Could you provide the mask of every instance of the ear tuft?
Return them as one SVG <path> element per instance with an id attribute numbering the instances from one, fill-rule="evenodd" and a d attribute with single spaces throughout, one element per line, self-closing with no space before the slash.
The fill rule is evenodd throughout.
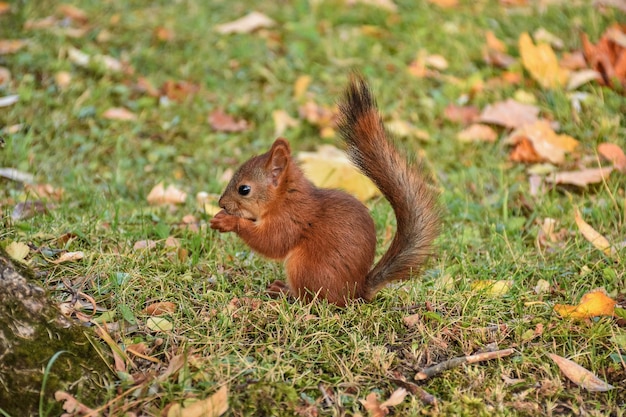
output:
<path id="1" fill-rule="evenodd" d="M 291 152 L 290 146 L 287 140 L 283 138 L 277 138 L 273 144 L 269 152 L 269 158 L 267 168 L 271 176 L 273 185 L 277 186 L 281 177 L 289 165 Z"/>

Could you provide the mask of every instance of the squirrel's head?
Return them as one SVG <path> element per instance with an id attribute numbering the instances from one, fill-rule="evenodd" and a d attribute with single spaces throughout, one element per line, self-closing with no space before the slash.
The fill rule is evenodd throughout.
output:
<path id="1" fill-rule="evenodd" d="M 289 143 L 283 137 L 275 140 L 270 150 L 262 155 L 256 156 L 248 160 L 236 171 L 221 197 L 218 204 L 229 214 L 255 221 L 260 220 L 285 191 L 283 190 L 286 179 L 286 174 L 292 163 Z"/>

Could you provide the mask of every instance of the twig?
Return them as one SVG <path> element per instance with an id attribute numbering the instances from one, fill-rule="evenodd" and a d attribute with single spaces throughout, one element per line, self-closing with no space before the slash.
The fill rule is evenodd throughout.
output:
<path id="1" fill-rule="evenodd" d="M 428 379 L 442 372 L 459 366 L 468 363 L 470 364 L 488 360 L 497 359 L 511 355 L 515 350 L 511 348 L 495 351 L 487 352 L 461 357 L 453 358 L 423 370 L 417 373 L 414 379 L 419 381 Z"/>

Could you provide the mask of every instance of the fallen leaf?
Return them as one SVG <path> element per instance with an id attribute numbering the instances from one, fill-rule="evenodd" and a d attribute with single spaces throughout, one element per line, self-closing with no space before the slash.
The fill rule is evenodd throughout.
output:
<path id="1" fill-rule="evenodd" d="M 584 69 L 587 69 L 587 66 L 584 55 L 582 51 L 576 51 L 571 53 L 564 53 L 560 60 L 559 65 L 561 67 L 573 71 Z"/>
<path id="2" fill-rule="evenodd" d="M 67 4 L 62 4 L 57 7 L 57 11 L 65 17 L 76 21 L 85 24 L 88 20 L 88 16 L 86 12 L 73 5 Z"/>
<path id="3" fill-rule="evenodd" d="M 200 90 L 199 86 L 193 83 L 185 81 L 178 81 L 168 80 L 162 85 L 161 89 L 164 95 L 169 99 L 179 102 L 183 102 L 194 95 Z"/>
<path id="4" fill-rule="evenodd" d="M 572 305 L 556 304 L 554 307 L 554 311 L 562 317 L 567 318 L 583 319 L 601 316 L 613 316 L 616 302 L 605 294 L 602 290 L 595 290 L 584 294 L 578 305 Z"/>
<path id="5" fill-rule="evenodd" d="M 622 26 L 617 23 L 608 28 L 595 46 L 589 40 L 587 34 L 582 33 L 581 38 L 585 59 L 590 67 L 601 74 L 600 84 L 609 86 L 615 89 L 622 90 L 626 88 L 626 26 Z"/>
<path id="6" fill-rule="evenodd" d="M 488 295 L 496 297 L 499 297 L 507 294 L 513 285 L 513 280 L 478 280 L 472 282 L 471 285 L 472 290 L 484 292 Z"/>
<path id="7" fill-rule="evenodd" d="M 605 253 L 607 256 L 611 256 L 612 252 L 611 245 L 609 241 L 586 222 L 582 217 L 580 212 L 577 208 L 575 211 L 575 221 L 579 229 L 587 241 L 588 240 L 595 247 Z"/>
<path id="8" fill-rule="evenodd" d="M 275 137 L 279 137 L 283 135 L 287 128 L 293 128 L 299 126 L 299 121 L 293 118 L 284 110 L 275 110 L 272 112 L 272 116 L 274 123 L 275 128 L 274 135 Z"/>
<path id="9" fill-rule="evenodd" d="M 34 181 L 34 175 L 27 172 L 25 172 L 12 168 L 0 168 L 0 176 L 9 180 L 27 184 L 32 184 Z"/>
<path id="10" fill-rule="evenodd" d="M 174 40 L 175 36 L 174 31 L 170 29 L 160 26 L 156 28 L 155 27 L 153 34 L 154 39 L 160 42 L 170 42 Z"/>
<path id="11" fill-rule="evenodd" d="M 11 242 L 5 249 L 6 253 L 14 260 L 21 262 L 25 260 L 26 256 L 29 254 L 30 250 L 29 246 L 23 243 L 19 242 Z"/>
<path id="12" fill-rule="evenodd" d="M 159 316 L 165 314 L 170 314 L 175 312 L 177 308 L 176 304 L 172 302 L 157 302 L 149 305 L 144 309 L 144 313 L 153 316 Z"/>
<path id="13" fill-rule="evenodd" d="M 598 153 L 604 158 L 612 163 L 615 168 L 623 173 L 626 173 L 626 156 L 624 152 L 618 145 L 610 143 L 603 143 L 598 146 Z"/>
<path id="14" fill-rule="evenodd" d="M 457 139 L 461 142 L 495 142 L 498 136 L 497 132 L 489 126 L 482 124 L 472 124 L 467 128 L 461 131 L 457 135 Z"/>
<path id="15" fill-rule="evenodd" d="M 613 169 L 612 167 L 604 167 L 602 168 L 597 168 L 585 169 L 577 171 L 569 171 L 559 172 L 547 177 L 546 181 L 556 184 L 575 185 L 573 186 L 585 187 L 590 184 L 594 184 L 607 180 Z"/>
<path id="16" fill-rule="evenodd" d="M 221 109 L 217 109 L 210 113 L 208 119 L 209 123 L 214 130 L 221 132 L 240 132 L 245 130 L 248 128 L 248 124 L 244 119 L 235 120 L 233 116 L 227 114 Z"/>
<path id="17" fill-rule="evenodd" d="M 186 201 L 187 195 L 186 193 L 178 189 L 172 185 L 170 185 L 165 189 L 162 181 L 154 187 L 150 192 L 147 198 L 148 203 L 152 205 L 178 204 L 182 204 Z"/>
<path id="18" fill-rule="evenodd" d="M 180 241 L 176 238 L 172 236 L 168 236 L 165 241 L 165 242 L 164 246 L 168 248 L 177 248 L 181 247 L 181 245 Z"/>
<path id="19" fill-rule="evenodd" d="M 567 85 L 567 91 L 575 90 L 581 86 L 591 81 L 597 80 L 601 80 L 601 74 L 594 70 L 585 69 L 577 71 L 571 73 Z"/>
<path id="20" fill-rule="evenodd" d="M 442 55 L 436 54 L 432 54 L 434 55 L 427 55 L 425 58 L 425 64 L 429 67 L 442 71 L 448 68 L 448 63 L 446 59 Z"/>
<path id="21" fill-rule="evenodd" d="M 397 5 L 391 0 L 348 0 L 346 4 L 351 5 L 357 4 L 359 3 L 381 8 L 388 11 L 393 12 L 397 12 Z"/>
<path id="22" fill-rule="evenodd" d="M 97 55 L 91 56 L 75 48 L 71 47 L 67 51 L 69 60 L 76 65 L 80 67 L 88 67 L 93 64 L 98 65 L 107 70 L 113 72 L 120 72 L 125 68 L 120 61 L 108 55 Z"/>
<path id="23" fill-rule="evenodd" d="M 213 395 L 203 400 L 194 401 L 188 405 L 184 406 L 178 403 L 172 405 L 167 412 L 167 417 L 218 417 L 225 413 L 229 410 L 228 399 L 228 390 L 226 386 L 223 386 Z"/>
<path id="24" fill-rule="evenodd" d="M 443 8 L 452 8 L 458 6 L 458 0 L 428 0 L 428 2 L 436 5 Z"/>
<path id="25" fill-rule="evenodd" d="M 479 118 L 480 110 L 475 106 L 460 106 L 453 104 L 449 104 L 444 110 L 444 117 L 448 120 L 455 123 L 459 123 L 464 125 L 468 125 L 472 123 Z"/>
<path id="26" fill-rule="evenodd" d="M 511 128 L 520 128 L 526 125 L 535 123 L 538 119 L 539 109 L 537 106 L 520 103 L 512 99 L 507 100 L 489 105 L 482 110 L 479 121 L 486 123 L 499 125 Z"/>
<path id="27" fill-rule="evenodd" d="M 533 291 L 537 294 L 541 294 L 546 293 L 550 291 L 550 284 L 547 280 L 541 279 L 539 279 L 536 284 L 533 288 Z"/>
<path id="28" fill-rule="evenodd" d="M 102 114 L 103 118 L 110 120 L 128 121 L 132 121 L 137 120 L 137 116 L 132 112 L 125 108 L 110 108 Z"/>
<path id="29" fill-rule="evenodd" d="M 173 329 L 173 325 L 170 321 L 165 318 L 161 317 L 149 317 L 146 321 L 146 327 L 152 331 L 157 332 L 168 332 Z"/>
<path id="30" fill-rule="evenodd" d="M 0 3 L 0 15 L 8 14 L 11 10 L 11 7 L 9 3 L 3 1 L 1 2 Z"/>
<path id="31" fill-rule="evenodd" d="M 537 163 L 542 161 L 543 159 L 536 151 L 533 146 L 531 141 L 524 137 L 522 137 L 515 146 L 509 155 L 509 158 L 511 161 L 528 163 Z"/>
<path id="32" fill-rule="evenodd" d="M 304 95 L 310 84 L 312 80 L 311 76 L 305 75 L 300 75 L 296 80 L 294 84 L 294 92 L 293 96 L 294 100 L 300 100 Z"/>
<path id="33" fill-rule="evenodd" d="M 526 69 L 536 81 L 545 88 L 553 88 L 565 86 L 569 77 L 569 70 L 560 67 L 556 56 L 550 45 L 543 43 L 534 44 L 528 33 L 524 32 L 519 36 L 519 49 L 523 65 Z"/>
<path id="34" fill-rule="evenodd" d="M 52 206 L 41 201 L 37 200 L 38 201 L 31 201 L 21 202 L 16 205 L 12 213 L 12 219 L 16 221 L 20 220 L 24 220 L 32 217 L 38 214 L 47 213 Z"/>
<path id="35" fill-rule="evenodd" d="M 549 248 L 555 248 L 564 247 L 565 244 L 564 239 L 570 234 L 564 227 L 557 231 L 556 229 L 558 222 L 556 219 L 549 218 L 545 218 L 539 230 L 537 237 L 537 242 L 540 247 Z"/>
<path id="36" fill-rule="evenodd" d="M 63 414 L 63 416 L 74 416 L 93 415 L 97 414 L 96 410 L 90 408 L 81 403 L 69 393 L 62 391 L 56 391 L 54 395 L 56 402 L 63 402 L 62 406 L 63 410 L 70 414 Z"/>
<path id="37" fill-rule="evenodd" d="M 415 328 L 418 324 L 422 322 L 422 319 L 420 314 L 414 314 L 407 316 L 402 319 L 404 325 L 409 328 Z"/>
<path id="38" fill-rule="evenodd" d="M 66 71 L 60 71 L 55 74 L 54 78 L 55 82 L 59 88 L 63 90 L 67 88 L 70 84 L 72 80 L 72 77 L 70 73 Z"/>
<path id="39" fill-rule="evenodd" d="M 11 73 L 8 68 L 0 66 L 0 87 L 4 87 L 8 85 L 11 80 Z"/>
<path id="40" fill-rule="evenodd" d="M 561 49 L 565 46 L 563 40 L 558 37 L 547 30 L 542 27 L 538 29 L 533 33 L 533 37 L 536 42 L 541 42 L 546 43 L 557 49 Z"/>
<path id="41" fill-rule="evenodd" d="M 133 250 L 137 250 L 150 249 L 156 248 L 157 242 L 153 240 L 142 240 L 135 242 L 133 246 Z"/>
<path id="42" fill-rule="evenodd" d="M 524 139 L 528 139 L 536 153 L 540 157 L 539 161 L 548 161 L 555 164 L 562 164 L 565 160 L 565 154 L 572 151 L 578 146 L 579 142 L 570 136 L 563 134 L 556 134 L 548 122 L 544 120 L 540 120 L 534 123 L 524 126 L 516 130 L 507 138 L 506 142 L 516 145 Z M 539 162 L 536 160 L 526 161 L 526 160 L 511 156 L 511 160 L 519 162 Z"/>
<path id="43" fill-rule="evenodd" d="M 421 140 L 426 141 L 430 139 L 428 132 L 418 128 L 412 124 L 408 122 L 403 120 L 396 119 L 385 123 L 385 127 L 395 136 L 401 138 L 413 138 Z"/>
<path id="44" fill-rule="evenodd" d="M 306 121 L 315 126 L 319 127 L 320 131 L 320 135 L 324 138 L 334 137 L 334 129 L 338 112 L 337 107 L 328 107 L 320 105 L 312 101 L 309 101 L 299 107 L 299 117 L 306 120 Z"/>
<path id="45" fill-rule="evenodd" d="M 250 33 L 261 28 L 268 28 L 274 26 L 275 22 L 270 18 L 259 12 L 254 11 L 239 19 L 226 23 L 215 26 L 216 31 L 221 34 L 244 33 Z"/>
<path id="46" fill-rule="evenodd" d="M 3 40 L 0 40 L 0 55 L 4 55 L 16 53 L 27 45 L 27 41 L 19 39 L 7 39 Z"/>
<path id="47" fill-rule="evenodd" d="M 558 366 L 561 371 L 566 377 L 579 386 L 591 392 L 604 392 L 613 389 L 614 387 L 600 379 L 594 374 L 583 367 L 570 360 L 557 355 L 549 353 L 549 356 Z"/>
<path id="48" fill-rule="evenodd" d="M 483 56 L 486 63 L 501 68 L 507 68 L 515 62 L 515 59 L 506 53 L 507 47 L 502 41 L 498 39 L 492 31 L 487 31 L 486 36 L 486 45 L 483 51 Z"/>
<path id="49" fill-rule="evenodd" d="M 31 194 L 40 199 L 45 200 L 59 201 L 63 198 L 64 192 L 64 188 L 56 188 L 49 184 L 24 184 L 24 190 L 29 194 Z"/>
<path id="50" fill-rule="evenodd" d="M 316 186 L 326 188 L 340 188 L 352 194 L 361 201 L 365 201 L 379 194 L 378 190 L 371 180 L 362 174 L 349 160 L 345 154 L 338 149 L 330 145 L 319 146 L 318 152 L 302 152 L 298 154 L 298 158 L 307 178 L 313 182 Z"/>
<path id="51" fill-rule="evenodd" d="M 8 107 L 18 102 L 19 100 L 19 95 L 10 95 L 8 96 L 0 97 L 0 108 L 3 107 Z"/>
<path id="52" fill-rule="evenodd" d="M 389 399 L 381 403 L 378 399 L 377 394 L 374 392 L 368 394 L 365 400 L 359 400 L 366 410 L 367 410 L 370 417 L 383 417 L 389 414 L 389 407 L 397 405 L 403 402 L 408 392 L 403 388 L 399 388 L 393 392 Z"/>
<path id="53" fill-rule="evenodd" d="M 66 262 L 72 262 L 80 260 L 84 258 L 84 252 L 80 251 L 75 251 L 77 252 L 65 252 L 55 260 L 49 261 L 54 264 L 58 264 Z"/>

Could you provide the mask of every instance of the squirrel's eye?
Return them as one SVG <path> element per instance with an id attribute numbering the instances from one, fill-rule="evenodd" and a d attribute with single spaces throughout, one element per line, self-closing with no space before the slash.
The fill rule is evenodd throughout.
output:
<path id="1" fill-rule="evenodd" d="M 243 196 L 245 196 L 249 194 L 251 190 L 251 187 L 248 185 L 240 185 L 238 189 L 238 193 Z"/>

